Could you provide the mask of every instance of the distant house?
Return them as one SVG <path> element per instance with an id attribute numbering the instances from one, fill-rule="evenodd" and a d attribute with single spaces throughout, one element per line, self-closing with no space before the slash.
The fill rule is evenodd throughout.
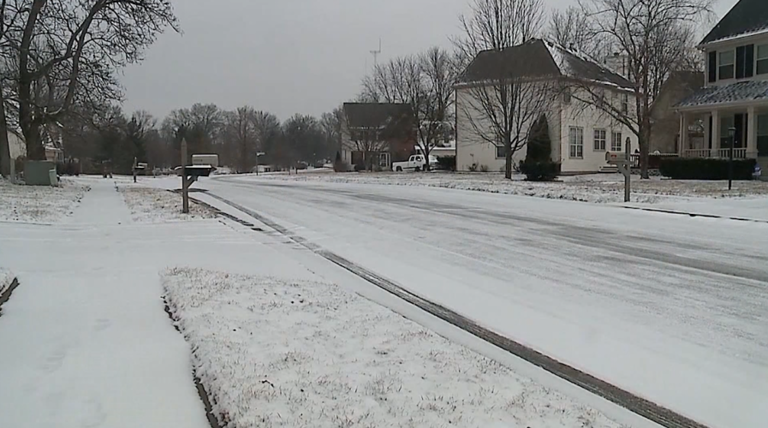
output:
<path id="1" fill-rule="evenodd" d="M 653 126 L 650 141 L 650 152 L 664 154 L 679 154 L 680 120 L 674 106 L 684 99 L 690 96 L 703 87 L 705 83 L 705 76 L 703 72 L 697 71 L 679 71 L 673 73 L 662 86 L 659 94 L 654 101 L 651 111 Z M 694 145 L 702 145 L 704 141 L 704 127 L 702 122 L 693 122 L 688 125 L 687 140 Z"/>
<path id="2" fill-rule="evenodd" d="M 341 152 L 342 161 L 350 167 L 357 165 L 361 167 L 386 170 L 390 169 L 392 162 L 405 161 L 413 153 L 416 142 L 415 128 L 412 122 L 412 113 L 409 104 L 381 103 L 344 103 L 343 110 Z"/>
<path id="3" fill-rule="evenodd" d="M 679 155 L 690 157 L 728 157 L 733 133 L 734 158 L 756 158 L 764 170 L 768 169 L 768 6 L 765 0 L 740 0 L 701 42 L 700 47 L 704 52 L 706 63 L 706 77 L 705 86 L 680 102 L 676 107 L 680 113 L 679 129 L 686 130 L 693 123 L 700 122 L 704 124 L 704 137 L 702 141 L 689 140 L 685 131 L 681 133 L 682 139 L 679 149 Z"/>
<path id="4" fill-rule="evenodd" d="M 636 148 L 637 137 L 625 126 L 617 122 L 592 105 L 579 101 L 576 95 L 589 96 L 583 88 L 590 88 L 590 92 L 603 93 L 606 102 L 614 103 L 616 108 L 628 109 L 634 97 L 631 83 L 622 76 L 574 51 L 545 40 L 533 39 L 523 44 L 499 50 L 488 50 L 479 53 L 464 72 L 456 87 L 456 161 L 458 170 L 486 169 L 499 172 L 505 165 L 505 151 L 503 141 L 490 141 L 480 137 L 478 129 L 487 119 L 484 112 L 477 108 L 478 88 L 489 87 L 493 81 L 499 82 L 501 71 L 526 81 L 558 88 L 552 102 L 523 127 L 526 131 L 541 114 L 546 115 L 552 147 L 551 155 L 553 160 L 560 163 L 562 172 L 567 173 L 597 172 L 607 165 L 606 151 L 623 151 L 627 140 Z M 528 148 L 524 147 L 512 157 L 515 163 L 525 158 Z"/>

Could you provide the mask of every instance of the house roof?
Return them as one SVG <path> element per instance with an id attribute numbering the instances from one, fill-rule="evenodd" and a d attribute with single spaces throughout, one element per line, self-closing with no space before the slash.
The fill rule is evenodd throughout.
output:
<path id="1" fill-rule="evenodd" d="M 764 33 L 768 33 L 768 1 L 764 0 L 740 0 L 719 22 L 707 35 L 702 41 L 701 45 L 707 44 L 728 39 Z"/>
<path id="2" fill-rule="evenodd" d="M 540 78 L 545 77 L 568 77 L 580 80 L 590 81 L 626 89 L 631 89 L 632 85 L 628 80 L 575 51 L 567 49 L 552 42 L 539 39 L 532 39 L 523 44 L 502 49 L 481 51 L 473 60 L 461 76 L 461 82 L 468 83 L 483 81 L 505 77 L 515 78 L 522 77 Z"/>
<path id="3" fill-rule="evenodd" d="M 411 108 L 409 104 L 389 103 L 344 103 L 343 108 L 348 126 L 351 128 L 379 128 L 411 117 Z"/>
<path id="4" fill-rule="evenodd" d="M 764 100 L 768 103 L 768 81 L 742 81 L 723 86 L 714 86 L 702 88 L 683 100 L 674 107 L 678 108 L 682 108 L 734 103 Z"/>

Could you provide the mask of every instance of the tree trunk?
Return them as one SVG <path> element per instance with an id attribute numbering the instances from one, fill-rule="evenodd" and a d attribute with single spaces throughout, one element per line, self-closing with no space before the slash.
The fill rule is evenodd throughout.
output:
<path id="1" fill-rule="evenodd" d="M 649 179 L 649 173 L 648 169 L 649 159 L 649 151 L 650 147 L 649 143 L 650 137 L 650 119 L 642 121 L 638 138 L 638 142 L 640 153 L 640 159 L 641 179 Z"/>
<path id="2" fill-rule="evenodd" d="M 4 107 L 4 101 L 2 92 L 0 89 L 0 176 L 5 177 L 9 177 L 10 173 L 11 162 L 8 136 L 8 132 Z"/>
<path id="3" fill-rule="evenodd" d="M 505 172 L 505 179 L 512 179 L 512 157 L 511 142 L 511 138 L 507 136 L 505 143 L 505 153 L 506 157 Z"/>

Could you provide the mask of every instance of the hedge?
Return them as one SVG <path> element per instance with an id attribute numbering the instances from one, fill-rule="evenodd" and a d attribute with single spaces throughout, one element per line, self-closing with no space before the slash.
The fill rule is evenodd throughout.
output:
<path id="1" fill-rule="evenodd" d="M 552 181 L 559 175 L 561 166 L 559 163 L 556 163 L 549 160 L 541 161 L 534 161 L 527 159 L 520 162 L 519 167 L 520 172 L 525 175 L 527 181 Z"/>
<path id="2" fill-rule="evenodd" d="M 729 162 L 727 159 L 708 158 L 671 158 L 662 160 L 659 168 L 660 174 L 668 178 L 677 179 L 706 180 L 728 180 Z M 733 180 L 751 180 L 752 178 L 756 163 L 756 159 L 741 159 L 739 160 L 733 159 Z"/>

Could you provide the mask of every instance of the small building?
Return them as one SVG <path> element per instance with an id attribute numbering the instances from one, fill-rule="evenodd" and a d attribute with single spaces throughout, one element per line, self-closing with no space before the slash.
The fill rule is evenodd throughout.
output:
<path id="1" fill-rule="evenodd" d="M 413 152 L 413 148 L 416 143 L 416 131 L 412 121 L 412 112 L 409 104 L 385 103 L 344 103 L 341 131 L 341 159 L 349 167 L 368 168 L 387 170 L 391 168 L 392 162 L 405 161 Z"/>
<path id="2" fill-rule="evenodd" d="M 700 44 L 706 63 L 705 86 L 676 105 L 679 114 L 679 132 L 682 138 L 678 154 L 687 157 L 702 157 L 729 158 L 731 146 L 736 159 L 757 159 L 763 170 L 768 169 L 768 8 L 765 0 L 740 0 L 707 35 Z M 704 136 L 701 141 L 688 138 L 688 129 L 695 123 L 703 123 Z"/>

